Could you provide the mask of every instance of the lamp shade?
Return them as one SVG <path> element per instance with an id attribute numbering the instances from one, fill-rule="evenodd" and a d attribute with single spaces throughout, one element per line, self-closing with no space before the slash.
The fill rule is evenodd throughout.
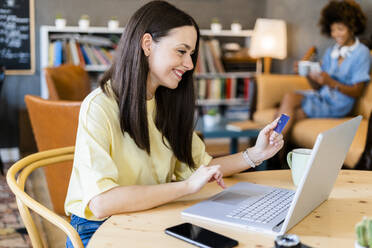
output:
<path id="1" fill-rule="evenodd" d="M 286 58 L 287 54 L 287 39 L 286 24 L 284 20 L 258 18 L 256 21 L 253 33 L 249 52 L 251 57 L 257 58 L 262 57 L 270 57 L 280 59 Z"/>

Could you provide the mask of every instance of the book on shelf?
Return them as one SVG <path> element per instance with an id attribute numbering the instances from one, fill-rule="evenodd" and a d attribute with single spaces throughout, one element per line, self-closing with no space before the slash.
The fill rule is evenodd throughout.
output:
<path id="1" fill-rule="evenodd" d="M 53 64 L 51 65 L 55 66 L 58 66 L 62 64 L 63 54 L 62 41 L 56 41 L 54 44 L 54 51 L 53 55 L 54 53 Z"/>
<path id="2" fill-rule="evenodd" d="M 200 74 L 205 73 L 224 73 L 225 71 L 221 58 L 221 50 L 220 46 L 219 41 L 215 39 L 207 40 L 200 39 L 199 45 L 199 49 L 198 60 L 195 68 L 195 72 Z"/>
<path id="3" fill-rule="evenodd" d="M 107 67 L 112 63 L 113 54 L 116 44 L 108 38 L 96 36 L 88 35 L 64 34 L 54 34 L 50 36 L 50 41 L 48 51 L 48 66 L 58 66 L 64 63 L 67 63 L 84 66 L 97 66 L 102 68 Z"/>
<path id="4" fill-rule="evenodd" d="M 207 84 L 208 84 L 207 80 L 205 79 L 202 79 L 198 80 L 198 81 L 196 85 L 197 93 L 198 93 L 197 96 L 198 99 L 203 99 L 201 100 L 205 99 L 208 94 L 207 90 L 208 88 Z"/>
<path id="5" fill-rule="evenodd" d="M 79 48 L 81 51 L 83 56 L 83 60 L 84 60 L 86 65 L 92 65 L 92 62 L 90 56 L 89 58 L 86 50 L 83 45 L 80 45 Z"/>
<path id="6" fill-rule="evenodd" d="M 209 48 L 205 50 L 207 50 L 210 52 L 212 60 L 212 66 L 213 66 L 215 71 L 219 73 L 224 73 L 225 71 L 222 64 L 221 57 L 221 53 L 220 46 L 218 40 L 214 39 L 206 41 L 206 43 L 208 47 Z"/>
<path id="7" fill-rule="evenodd" d="M 63 50 L 64 54 L 63 56 L 67 59 L 65 60 L 69 62 L 67 63 L 73 63 L 73 60 L 70 47 L 70 43 L 65 41 L 63 43 Z"/>
<path id="8" fill-rule="evenodd" d="M 212 99 L 216 100 L 225 99 L 242 99 L 247 101 L 252 99 L 254 90 L 254 85 L 251 78 L 247 77 L 238 78 L 236 77 L 229 77 L 225 78 L 221 77 L 211 78 L 204 78 L 198 79 L 196 83 L 197 93 L 198 99 Z"/>
<path id="9" fill-rule="evenodd" d="M 85 67 L 87 63 L 86 63 L 83 55 L 82 50 L 80 47 L 80 46 L 76 41 L 75 46 L 78 53 L 79 62 L 78 64 L 84 67 Z"/>
<path id="10" fill-rule="evenodd" d="M 205 63 L 207 66 L 207 72 L 214 73 L 218 72 L 214 64 L 214 60 L 211 49 L 210 50 L 210 46 L 208 42 L 209 41 L 206 41 L 202 43 L 205 45 L 203 46 L 202 51 L 204 53 L 206 61 Z"/>
<path id="11" fill-rule="evenodd" d="M 236 132 L 247 130 L 256 129 L 260 129 L 266 126 L 251 120 L 243 120 L 245 121 L 241 121 L 231 122 L 227 124 L 226 125 L 226 129 L 232 131 L 238 131 Z"/>
<path id="12" fill-rule="evenodd" d="M 73 64 L 78 65 L 80 64 L 80 61 L 77 49 L 75 40 L 73 39 L 72 38 L 69 42 L 69 46 L 71 55 L 72 61 Z"/>
<path id="13" fill-rule="evenodd" d="M 246 105 L 230 105 L 225 107 L 224 114 L 223 114 L 225 118 L 229 120 L 240 121 L 247 120 L 249 119 L 250 111 L 250 106 Z"/>
<path id="14" fill-rule="evenodd" d="M 54 61 L 54 44 L 52 43 L 50 43 L 48 49 L 48 65 L 53 65 Z"/>
<path id="15" fill-rule="evenodd" d="M 92 50 L 94 54 L 95 57 L 99 60 L 99 64 L 108 65 L 110 64 L 110 60 L 107 58 L 105 58 L 105 55 L 99 50 L 102 50 L 98 47 L 94 47 Z"/>

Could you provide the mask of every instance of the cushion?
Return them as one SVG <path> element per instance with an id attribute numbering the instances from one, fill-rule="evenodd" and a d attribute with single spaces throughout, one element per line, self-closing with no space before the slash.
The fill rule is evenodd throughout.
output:
<path id="1" fill-rule="evenodd" d="M 274 118 L 278 110 L 277 108 L 268 108 L 270 109 L 259 110 L 261 111 L 256 111 L 253 115 L 253 120 L 258 123 L 260 124 L 264 124 L 265 125 L 269 123 L 274 120 Z"/>
<path id="2" fill-rule="evenodd" d="M 305 119 L 296 123 L 296 124 L 293 128 L 291 135 L 291 141 L 295 144 L 300 147 L 312 148 L 316 140 L 317 136 L 320 132 L 324 131 L 344 122 L 351 118 L 331 119 L 313 119 Z M 366 119 L 363 119 L 358 130 L 347 155 L 344 163 L 346 167 L 354 168 L 360 157 L 363 151 L 366 142 L 366 138 L 368 122 Z M 303 131 L 306 130 L 306 132 Z"/>

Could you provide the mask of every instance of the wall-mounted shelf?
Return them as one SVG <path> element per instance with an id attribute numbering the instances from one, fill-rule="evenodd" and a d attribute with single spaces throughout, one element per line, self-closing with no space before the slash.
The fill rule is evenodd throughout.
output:
<path id="1" fill-rule="evenodd" d="M 199 79 L 205 79 L 222 78 L 242 78 L 249 77 L 253 77 L 257 74 L 254 72 L 228 72 L 224 73 L 204 73 L 194 74 L 195 78 Z"/>
<path id="2" fill-rule="evenodd" d="M 242 30 L 238 32 L 236 32 L 229 30 L 222 30 L 218 32 L 213 32 L 215 31 L 205 29 L 201 29 L 199 33 L 203 36 L 207 36 L 226 37 L 251 37 L 253 33 L 253 30 Z"/>
<path id="3" fill-rule="evenodd" d="M 236 98 L 232 99 L 201 99 L 197 100 L 197 105 L 200 106 L 209 106 L 226 105 L 230 106 L 235 105 L 240 105 L 249 104 L 249 101 L 244 99 L 239 98 Z"/>

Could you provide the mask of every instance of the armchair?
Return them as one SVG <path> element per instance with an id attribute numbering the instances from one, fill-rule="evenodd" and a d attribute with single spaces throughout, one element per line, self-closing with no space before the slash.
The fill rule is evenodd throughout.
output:
<path id="1" fill-rule="evenodd" d="M 273 74 L 269 75 L 262 74 L 257 76 L 257 94 L 256 111 L 253 115 L 253 120 L 261 124 L 266 124 L 273 120 L 280 102 L 284 95 L 288 92 L 297 90 L 310 89 L 310 86 L 307 82 L 306 78 L 296 75 L 277 75 Z M 363 94 L 356 103 L 352 116 L 362 115 L 363 119 L 358 130 L 344 163 L 344 166 L 348 168 L 354 168 L 358 161 L 364 149 L 367 135 L 368 118 L 372 109 L 372 86 L 370 81 L 365 89 Z M 294 124 L 290 137 L 289 136 L 290 142 L 297 146 L 301 147 L 312 148 L 318 134 L 323 131 L 333 127 L 349 119 L 351 117 L 339 118 L 341 119 L 331 118 L 320 119 L 316 118 L 302 120 Z"/>

